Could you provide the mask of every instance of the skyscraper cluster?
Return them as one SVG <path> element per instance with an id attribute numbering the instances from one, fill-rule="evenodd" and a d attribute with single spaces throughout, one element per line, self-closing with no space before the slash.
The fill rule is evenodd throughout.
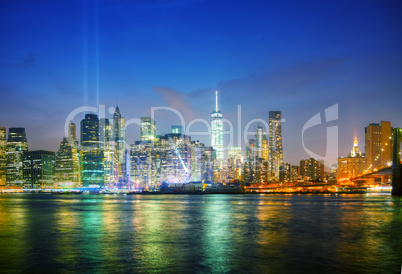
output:
<path id="1" fill-rule="evenodd" d="M 173 124 L 171 133 L 156 136 L 156 122 L 150 117 L 140 117 L 140 139 L 130 146 L 126 146 L 125 125 L 125 118 L 121 115 L 119 107 L 116 107 L 111 121 L 107 118 L 100 118 L 95 114 L 88 112 L 80 122 L 80 137 L 78 141 L 76 125 L 71 121 L 68 127 L 68 135 L 61 140 L 59 151 L 55 152 L 42 150 L 29 152 L 25 128 L 10 128 L 6 139 L 6 128 L 0 128 L 0 184 L 18 188 L 51 188 L 98 187 L 123 188 L 127 187 L 146 188 L 156 187 L 163 182 L 180 184 L 191 181 L 225 182 L 225 180 L 241 180 L 251 182 L 265 182 L 273 178 L 278 178 L 282 157 L 281 116 L 280 112 L 270 112 L 269 121 L 271 125 L 269 141 L 261 126 L 257 126 L 255 139 L 249 141 L 244 162 L 240 147 L 230 147 L 226 159 L 223 147 L 223 115 L 218 106 L 218 91 L 215 95 L 215 107 L 211 115 L 211 147 L 207 146 L 185 134 L 182 126 Z"/>
<path id="2" fill-rule="evenodd" d="M 29 152 L 25 128 L 9 128 L 8 135 L 5 127 L 0 127 L 0 186 L 6 186 L 10 188 L 74 188 L 78 187 L 139 188 L 155 188 L 163 183 L 181 184 L 193 181 L 203 181 L 225 183 L 237 180 L 246 183 L 255 183 L 259 184 L 293 182 L 297 180 L 320 182 L 325 179 L 323 162 L 312 158 L 300 161 L 300 167 L 283 162 L 282 129 L 281 111 L 269 111 L 267 130 L 258 124 L 255 129 L 254 137 L 247 141 L 244 158 L 240 147 L 229 147 L 225 157 L 223 131 L 223 115 L 218 106 L 218 92 L 215 92 L 215 107 L 211 115 L 211 147 L 186 135 L 182 125 L 172 125 L 171 133 L 156 135 L 157 123 L 150 117 L 140 117 L 140 139 L 129 146 L 126 143 L 125 117 L 121 115 L 119 107 L 115 108 L 111 121 L 107 118 L 98 118 L 97 114 L 87 113 L 80 123 L 80 137 L 78 141 L 76 125 L 71 121 L 68 127 L 68 135 L 62 139 L 58 152 L 39 150 Z M 392 129 L 389 122 L 383 121 L 379 124 L 369 124 L 365 130 L 365 154 L 360 152 L 356 137 L 350 155 L 338 159 L 338 180 L 346 180 L 383 167 L 390 164 L 392 157 Z"/>
<path id="3" fill-rule="evenodd" d="M 197 141 L 192 141 L 190 136 L 180 133 L 174 133 L 172 132 L 149 140 L 137 141 L 131 147 L 130 159 L 131 167 L 131 179 L 136 188 L 144 188 L 155 187 L 164 182 L 172 184 L 182 184 L 190 181 L 213 180 L 213 173 L 209 171 L 216 156 L 210 153 L 212 149 Z"/>
<path id="4" fill-rule="evenodd" d="M 249 139 L 246 148 L 246 155 L 244 163 L 244 173 L 243 180 L 248 182 L 259 183 L 265 183 L 271 181 L 278 181 L 280 178 L 280 171 L 283 167 L 282 127 L 281 115 L 281 111 L 270 111 L 268 119 L 269 123 L 269 137 L 267 138 L 262 126 L 258 125 L 256 128 L 254 139 Z"/>

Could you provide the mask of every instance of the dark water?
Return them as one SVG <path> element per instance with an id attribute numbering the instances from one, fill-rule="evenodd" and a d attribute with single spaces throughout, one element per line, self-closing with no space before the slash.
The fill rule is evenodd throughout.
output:
<path id="1" fill-rule="evenodd" d="M 400 273 L 402 260 L 402 199 L 388 196 L 344 195 L 180 195 L 107 196 L 95 195 L 61 196 L 41 194 L 0 194 L 0 272 L 89 272 L 93 273 L 126 272 L 136 273 L 141 272 L 187 272 L 275 273 Z"/>

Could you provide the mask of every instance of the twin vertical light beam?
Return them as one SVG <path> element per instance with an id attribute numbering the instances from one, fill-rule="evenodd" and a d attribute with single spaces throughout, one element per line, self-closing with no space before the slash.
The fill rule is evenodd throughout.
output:
<path id="1" fill-rule="evenodd" d="M 99 101 L 100 79 L 99 75 L 100 73 L 100 62 L 99 64 L 100 56 L 100 52 L 99 48 L 100 44 L 99 37 L 99 1 L 97 0 L 94 1 L 94 9 L 89 8 L 89 0 L 83 0 L 82 23 L 82 78 L 83 102 L 84 106 L 89 105 L 89 97 L 90 90 L 89 84 L 91 79 L 90 75 L 94 74 L 90 72 L 94 72 L 95 79 L 96 105 L 99 105 Z M 90 48 L 94 48 L 95 56 L 95 67 L 94 71 L 90 71 L 90 57 L 89 59 Z M 89 42 L 89 37 L 91 37 L 91 32 L 89 27 L 93 22 L 94 26 L 94 32 L 95 38 L 94 45 Z M 94 13 L 90 14 L 93 9 Z"/>

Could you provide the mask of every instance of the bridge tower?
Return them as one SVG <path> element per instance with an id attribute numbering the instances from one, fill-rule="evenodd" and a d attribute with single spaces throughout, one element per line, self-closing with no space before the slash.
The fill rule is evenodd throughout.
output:
<path id="1" fill-rule="evenodd" d="M 395 128 L 393 131 L 393 152 L 392 173 L 392 195 L 397 195 L 402 196 L 402 168 L 400 154 L 400 145 L 402 138 L 402 128 Z"/>

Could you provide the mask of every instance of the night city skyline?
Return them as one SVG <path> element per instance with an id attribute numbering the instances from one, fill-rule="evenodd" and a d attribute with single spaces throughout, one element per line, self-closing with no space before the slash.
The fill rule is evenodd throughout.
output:
<path id="1" fill-rule="evenodd" d="M 243 128 L 248 121 L 256 118 L 268 121 L 268 111 L 282 110 L 284 161 L 297 165 L 299 160 L 309 157 L 303 149 L 301 138 L 303 124 L 320 111 L 322 118 L 326 108 L 338 104 L 339 120 L 320 125 L 305 132 L 304 141 L 309 150 L 324 156 L 327 126 L 339 126 L 339 156 L 347 155 L 355 136 L 363 143 L 364 129 L 368 124 L 389 121 L 393 127 L 400 127 L 402 123 L 398 101 L 393 99 L 400 93 L 402 67 L 400 3 L 396 1 L 326 2 L 265 2 L 157 1 L 132 2 L 84 1 L 51 3 L 43 2 L 35 3 L 14 1 L 2 5 L 0 32 L 5 39 L 1 46 L 0 85 L 2 97 L 0 113 L 3 127 L 25 127 L 30 150 L 43 149 L 56 151 L 64 135 L 63 131 L 64 121 L 70 112 L 79 106 L 105 104 L 107 109 L 118 105 L 126 119 L 149 116 L 151 107 L 165 106 L 177 109 L 182 113 L 187 123 L 194 119 L 208 120 L 214 104 L 214 90 L 220 91 L 220 106 L 225 118 L 237 124 L 237 106 L 241 104 Z M 175 116 L 163 113 L 155 117 L 157 134 L 170 133 L 170 126 L 179 123 Z M 138 128 L 127 128 L 127 143 L 131 144 L 140 139 Z M 202 142 L 210 144 L 209 137 L 196 137 Z M 78 124 L 83 115 L 73 121 Z"/>
<path id="2" fill-rule="evenodd" d="M 55 0 L 3 0 L 0 6 L 0 273 L 353 273 L 400 273 L 402 260 L 402 106 L 402 0 Z"/>

